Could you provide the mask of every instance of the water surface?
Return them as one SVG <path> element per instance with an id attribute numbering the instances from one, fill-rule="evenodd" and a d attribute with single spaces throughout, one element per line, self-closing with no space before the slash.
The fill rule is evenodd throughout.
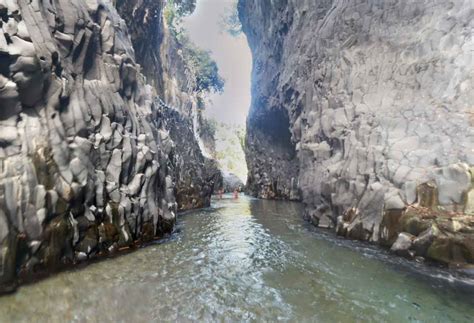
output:
<path id="1" fill-rule="evenodd" d="M 22 321 L 26 322 L 47 321 L 52 322 L 75 321 L 107 322 L 190 321 L 241 321 L 382 322 L 472 322 L 474 317 L 474 285 L 472 281 L 459 279 L 442 270 L 431 268 L 390 256 L 385 252 L 367 245 L 337 238 L 325 231 L 318 230 L 302 220 L 301 204 L 288 202 L 259 200 L 242 197 L 238 201 L 230 198 L 215 202 L 211 208 L 187 213 L 179 218 L 176 232 L 171 238 L 129 254 L 92 264 L 84 268 L 61 273 L 37 283 L 21 287 L 17 293 L 0 298 L 0 322 Z"/>

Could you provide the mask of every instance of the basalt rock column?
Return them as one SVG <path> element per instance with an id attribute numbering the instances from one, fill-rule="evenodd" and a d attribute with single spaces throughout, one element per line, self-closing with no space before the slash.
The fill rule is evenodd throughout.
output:
<path id="1" fill-rule="evenodd" d="M 170 100 L 181 91 L 170 87 L 184 88 L 180 83 L 158 82 L 163 76 L 158 75 L 162 61 L 154 61 L 154 67 L 147 70 L 147 80 L 137 62 L 147 65 L 151 60 L 146 48 L 135 48 L 146 35 L 133 31 L 131 40 L 127 25 L 117 12 L 112 1 L 104 0 L 55 1 L 23 0 L 0 0 L 0 7 L 0 169 L 0 290 L 13 289 L 18 276 L 28 277 L 38 271 L 51 270 L 154 238 L 170 232 L 174 225 L 178 208 L 175 197 L 179 175 L 187 176 L 177 168 L 183 158 L 173 141 L 157 93 L 166 94 Z M 161 14 L 163 2 L 117 1 L 122 14 L 126 16 L 128 5 L 146 11 L 136 23 L 149 31 L 162 25 Z M 187 149 L 188 145 L 199 151 L 195 140 L 190 140 L 179 149 Z M 155 45 L 164 39 L 151 34 Z M 197 198 L 208 199 L 209 191 Z M 185 82 L 187 74 L 176 77 Z M 200 206 L 200 200 L 190 207 Z M 189 121 L 190 112 L 183 117 Z M 170 53 L 179 49 L 167 48 Z M 199 174 L 194 177 L 204 182 Z M 143 11 L 131 10 L 138 15 Z M 163 30 L 155 30 L 160 36 Z"/>
<path id="2" fill-rule="evenodd" d="M 253 54 L 252 106 L 248 120 L 247 153 L 250 186 L 253 194 L 264 197 L 278 197 L 278 194 L 264 194 L 272 182 L 281 183 L 282 174 L 286 175 L 286 183 L 298 169 L 298 183 L 306 209 L 306 217 L 318 226 L 337 228 L 339 233 L 352 238 L 375 241 L 386 240 L 386 223 L 397 223 L 408 207 L 424 207 L 425 186 L 432 187 L 434 203 L 428 205 L 432 211 L 472 214 L 472 167 L 474 163 L 474 142 L 472 50 L 473 10 L 472 1 L 340 1 L 303 1 L 297 0 L 263 1 L 251 0 L 239 2 L 239 14 Z M 286 142 L 289 131 L 296 156 L 285 154 L 273 144 Z M 274 119 L 287 120 L 284 126 Z"/>

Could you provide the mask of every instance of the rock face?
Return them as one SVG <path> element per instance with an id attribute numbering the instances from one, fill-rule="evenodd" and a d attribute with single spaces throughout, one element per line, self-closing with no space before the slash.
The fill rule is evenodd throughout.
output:
<path id="1" fill-rule="evenodd" d="M 252 105 L 247 123 L 247 158 L 249 169 L 248 186 L 253 195 L 268 198 L 289 198 L 298 196 L 293 191 L 299 191 L 306 208 L 306 217 L 315 224 L 324 227 L 337 228 L 337 232 L 352 238 L 380 242 L 384 223 L 396 225 L 408 206 L 430 207 L 431 212 L 444 211 L 471 214 L 474 198 L 472 165 L 474 165 L 473 64 L 472 60 L 474 17 L 472 2 L 468 0 L 451 2 L 436 0 L 411 2 L 402 0 L 319 1 L 284 0 L 276 1 L 242 0 L 239 4 L 239 14 L 253 54 Z M 389 242 L 394 243 L 399 233 L 395 230 Z"/>
<path id="2" fill-rule="evenodd" d="M 0 291 L 14 288 L 18 275 L 26 277 L 39 270 L 49 270 L 148 240 L 171 231 L 175 222 L 176 210 L 207 205 L 210 194 L 206 164 L 198 145 L 193 122 L 194 106 L 192 94 L 180 95 L 189 83 L 193 82 L 192 74 L 174 65 L 164 67 L 167 61 L 156 56 L 177 54 L 178 49 L 166 33 L 161 18 L 162 1 L 116 1 L 124 21 L 110 0 L 60 0 L 56 1 L 22 0 L 0 0 L 0 119 Z M 197 183 L 190 203 L 178 192 L 183 179 L 186 185 Z M 173 140 L 178 125 L 187 129 L 186 141 L 179 142 L 179 148 Z M 171 112 L 161 104 L 157 94 L 172 101 L 175 111 Z M 146 79 L 139 64 L 144 66 Z M 165 54 L 155 48 L 166 49 Z"/>
<path id="3" fill-rule="evenodd" d="M 238 190 L 240 191 L 244 188 L 244 184 L 239 177 L 232 173 L 227 172 L 223 172 L 223 183 L 222 188 L 225 194 L 226 193 L 230 193 L 236 191 L 234 190 Z"/>
<path id="4" fill-rule="evenodd" d="M 169 136 L 173 141 L 174 145 L 175 158 L 171 160 L 175 174 L 174 178 L 176 185 L 176 198 L 178 206 L 178 211 L 205 207 L 210 205 L 211 195 L 213 192 L 215 185 L 222 181 L 222 176 L 215 160 L 204 157 L 199 145 L 196 140 L 191 120 L 190 120 L 174 109 L 164 107 L 159 118 L 164 125 L 164 128 L 170 129 Z"/>
<path id="5" fill-rule="evenodd" d="M 140 70 L 146 77 L 147 81 L 162 100 L 160 104 L 161 109 L 158 119 L 161 126 L 169 131 L 169 137 L 174 143 L 173 157 L 174 173 L 173 179 L 178 211 L 208 206 L 215 183 L 219 181 L 221 176 L 217 165 L 206 153 L 205 140 L 201 140 L 203 126 L 205 121 L 201 116 L 196 89 L 196 75 L 186 62 L 183 56 L 181 46 L 163 21 L 163 15 L 164 1 L 150 0 L 120 0 L 115 4 L 121 17 L 126 21 L 136 55 L 137 62 L 144 67 Z M 212 136 L 208 140 L 215 140 Z"/>

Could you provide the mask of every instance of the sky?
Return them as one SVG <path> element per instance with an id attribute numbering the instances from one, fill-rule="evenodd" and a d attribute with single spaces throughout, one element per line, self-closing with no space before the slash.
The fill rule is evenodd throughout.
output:
<path id="1" fill-rule="evenodd" d="M 242 34 L 237 37 L 233 37 L 224 30 L 221 23 L 222 18 L 236 0 L 197 0 L 197 7 L 193 14 L 184 19 L 184 26 L 193 42 L 198 46 L 206 50 L 211 51 L 211 56 L 217 63 L 220 75 L 225 79 L 225 85 L 223 94 L 210 96 L 212 103 L 206 107 L 206 115 L 219 121 L 230 124 L 244 125 L 250 104 L 250 81 L 252 61 L 250 52 L 245 35 Z"/>

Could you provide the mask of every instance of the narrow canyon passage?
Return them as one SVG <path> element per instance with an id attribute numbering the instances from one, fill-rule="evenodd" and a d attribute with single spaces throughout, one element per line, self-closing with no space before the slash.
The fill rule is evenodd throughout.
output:
<path id="1" fill-rule="evenodd" d="M 177 232 L 169 239 L 123 256 L 89 265 L 85 268 L 62 273 L 34 284 L 21 287 L 15 294 L 0 298 L 0 322 L 39 320 L 44 321 L 139 322 L 148 321 L 238 321 L 242 320 L 344 322 L 350 321 L 405 322 L 468 322 L 474 314 L 474 298 L 473 281 L 460 282 L 445 271 L 425 267 L 390 255 L 368 245 L 337 238 L 302 221 L 302 205 L 292 202 L 259 200 L 245 197 L 236 200 L 226 195 L 223 200 L 216 200 L 210 208 L 186 213 L 178 218 Z"/>
<path id="2" fill-rule="evenodd" d="M 0 279 L 0 323 L 20 321 L 125 322 L 171 321 L 186 322 L 282 321 L 301 322 L 474 322 L 474 72 L 474 0 L 0 0 Z"/>

